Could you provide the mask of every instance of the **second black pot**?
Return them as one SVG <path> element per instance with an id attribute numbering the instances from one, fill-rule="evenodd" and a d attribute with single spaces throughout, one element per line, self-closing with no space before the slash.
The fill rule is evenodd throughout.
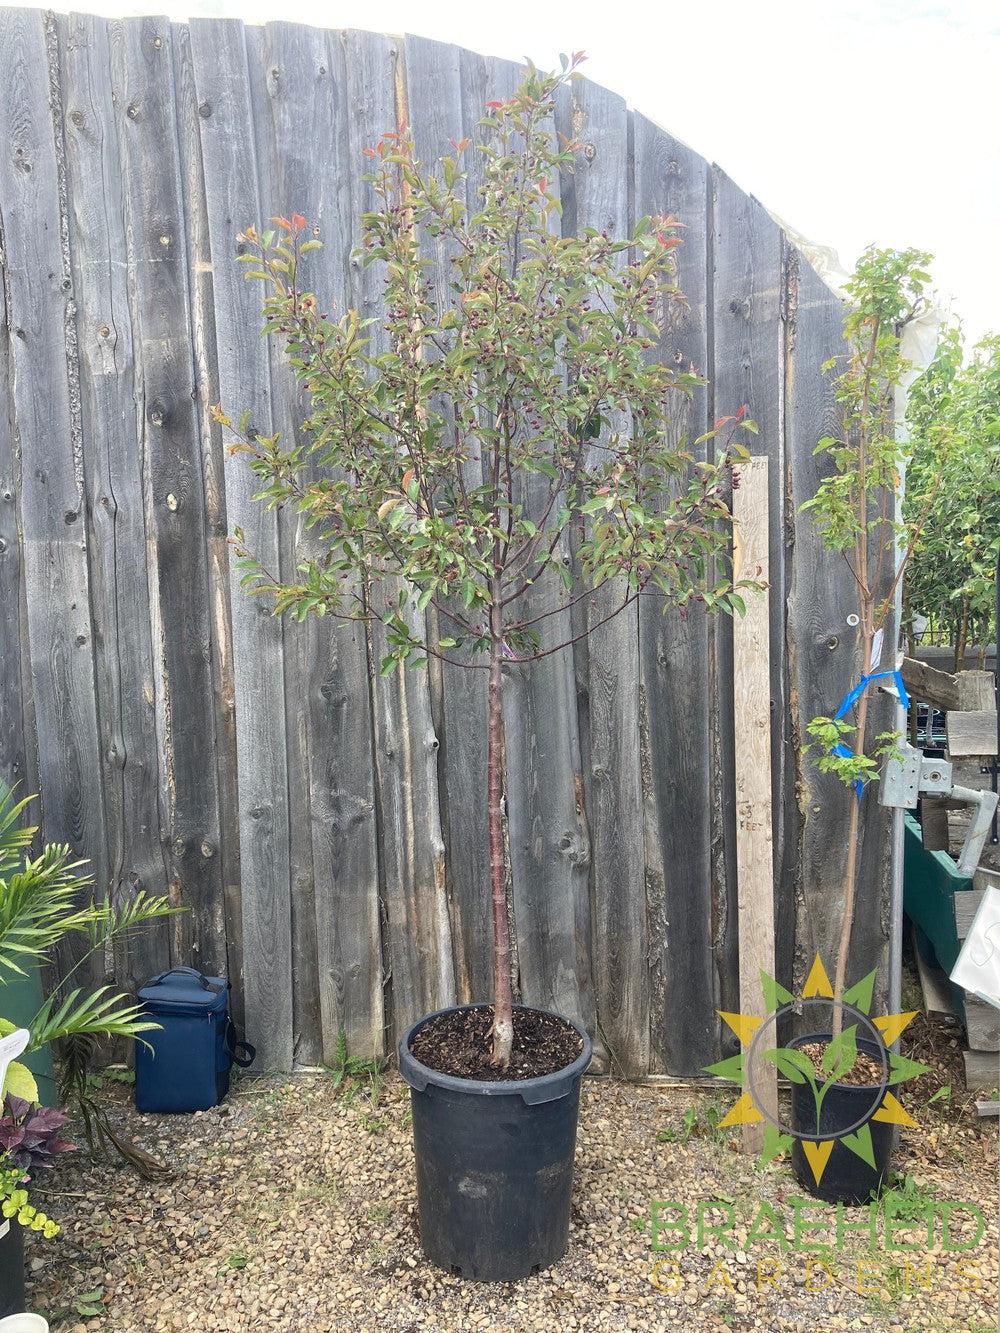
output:
<path id="1" fill-rule="evenodd" d="M 25 1293 L 23 1235 L 21 1224 L 15 1218 L 7 1219 L 0 1218 L 0 1227 L 4 1231 L 0 1238 L 0 1318 L 25 1311 Z"/>
<path id="2" fill-rule="evenodd" d="M 828 1090 L 822 1103 L 818 1132 L 816 1124 L 816 1111 L 811 1086 L 804 1084 L 792 1084 L 792 1121 L 795 1132 L 811 1139 L 835 1138 L 818 1186 L 799 1137 L 794 1139 L 792 1151 L 793 1168 L 798 1183 L 813 1196 L 825 1201 L 864 1205 L 879 1191 L 888 1171 L 893 1142 L 893 1125 L 870 1119 L 880 1103 L 883 1091 L 876 1087 L 836 1083 Z M 844 1132 L 852 1132 L 866 1122 L 871 1132 L 874 1168 L 834 1137 Z M 788 1044 L 792 1049 L 808 1043 L 824 1043 L 830 1041 L 830 1033 L 800 1036 Z M 874 1042 L 858 1038 L 857 1047 L 878 1061 L 881 1048 Z"/>
<path id="3" fill-rule="evenodd" d="M 414 1024 L 400 1042 L 399 1069 L 411 1090 L 420 1239 L 425 1255 L 440 1268 L 462 1277 L 487 1281 L 511 1281 L 531 1275 L 558 1261 L 567 1249 L 581 1078 L 591 1059 L 590 1037 L 574 1023 L 583 1043 L 580 1056 L 566 1068 L 535 1079 L 492 1082 L 452 1077 L 432 1070 L 414 1057 L 409 1047 L 417 1030 L 437 1014 L 431 1014 Z"/>

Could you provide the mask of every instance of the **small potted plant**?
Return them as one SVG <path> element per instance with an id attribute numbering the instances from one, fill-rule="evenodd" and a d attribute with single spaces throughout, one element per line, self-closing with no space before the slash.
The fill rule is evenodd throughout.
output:
<path id="1" fill-rule="evenodd" d="M 949 431 L 933 432 L 933 465 L 928 454 L 900 514 L 896 502 L 913 448 L 895 426 L 894 397 L 912 368 L 900 351 L 900 329 L 924 310 L 930 256 L 916 250 L 882 250 L 872 247 L 864 253 L 846 289 L 845 352 L 824 367 L 838 372 L 832 384 L 839 415 L 837 433 L 819 440 L 817 449 L 833 466 L 804 508 L 812 512 L 826 548 L 847 562 L 856 594 L 856 681 L 845 683 L 845 698 L 832 717 L 817 717 L 807 724 L 816 768 L 840 780 L 850 805 L 843 890 L 843 913 L 832 986 L 818 960 L 805 992 L 830 999 L 830 1029 L 803 1034 L 777 1053 L 782 1071 L 792 1080 L 794 1141 L 793 1162 L 799 1182 L 817 1196 L 833 1201 L 866 1202 L 884 1179 L 892 1144 L 892 1117 L 882 1109 L 887 1088 L 924 1069 L 891 1053 L 870 1017 L 875 973 L 849 983 L 852 932 L 858 888 L 862 817 L 881 763 L 895 755 L 901 736 L 890 728 L 872 734 L 872 696 L 880 680 L 902 689 L 896 658 L 897 645 L 887 633 L 906 566 L 933 511 L 950 442 Z"/>
<path id="2" fill-rule="evenodd" d="M 69 1118 L 63 1110 L 39 1106 L 8 1092 L 0 1109 L 0 1258 L 0 1318 L 23 1312 L 25 1296 L 23 1245 L 23 1231 L 32 1230 L 50 1238 L 58 1233 L 58 1225 L 30 1203 L 28 1187 L 37 1171 L 50 1169 L 58 1155 L 72 1150 L 73 1146 L 59 1137 Z"/>
<path id="3" fill-rule="evenodd" d="M 592 1053 L 588 1034 L 567 1018 L 514 1005 L 504 846 L 504 678 L 573 643 L 568 610 L 583 602 L 589 634 L 649 596 L 663 605 L 739 612 L 744 606 L 728 565 L 732 520 L 725 497 L 730 467 L 747 453 L 734 437 L 752 426 L 742 408 L 696 442 L 678 439 L 676 402 L 701 382 L 693 372 L 660 363 L 653 350 L 667 308 L 681 299 L 675 280 L 676 218 L 642 218 L 630 235 L 561 234 L 556 186 L 582 145 L 555 142 L 550 127 L 558 87 L 576 73 L 577 55 L 558 74 L 529 73 L 512 98 L 487 105 L 478 146 L 484 177 L 477 199 L 467 201 L 464 139 L 432 169 L 417 161 L 407 128 L 389 132 L 368 153 L 375 206 L 363 219 L 363 262 L 384 266 L 386 315 L 381 327 L 352 310 L 330 317 L 303 284 L 303 260 L 318 243 L 299 214 L 241 235 L 250 277 L 266 283 L 264 331 L 280 336 L 310 405 L 299 444 L 261 435 L 246 413 L 237 424 L 219 406 L 215 415 L 260 480 L 263 503 L 295 506 L 323 552 L 284 581 L 234 537 L 245 588 L 273 599 L 274 612 L 378 622 L 384 627 L 381 673 L 426 668 L 430 657 L 480 675 L 487 746 L 487 797 L 494 993 L 483 1002 L 421 1017 L 399 1042 L 400 1072 L 411 1086 L 421 1240 L 428 1257 L 448 1271 L 479 1279 L 512 1280 L 555 1262 L 566 1250 L 580 1081 Z M 425 260 L 428 237 L 450 255 L 450 272 L 432 286 Z M 710 462 L 701 447 L 718 435 Z"/>

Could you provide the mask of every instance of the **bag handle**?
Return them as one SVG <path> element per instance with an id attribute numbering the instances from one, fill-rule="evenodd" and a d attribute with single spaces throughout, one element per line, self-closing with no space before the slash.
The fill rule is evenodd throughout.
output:
<path id="1" fill-rule="evenodd" d="M 169 977 L 175 975 L 188 975 L 197 979 L 202 989 L 216 994 L 221 993 L 222 987 L 212 984 L 207 977 L 195 968 L 187 966 L 177 966 L 159 974 L 145 984 L 149 987 L 156 986 L 163 983 Z"/>
<path id="2" fill-rule="evenodd" d="M 242 1068 L 247 1068 L 252 1064 L 256 1056 L 256 1050 L 254 1046 L 245 1040 L 238 1040 L 236 1036 L 236 1029 L 231 1017 L 227 1012 L 226 1033 L 226 1045 L 231 1061 Z"/>

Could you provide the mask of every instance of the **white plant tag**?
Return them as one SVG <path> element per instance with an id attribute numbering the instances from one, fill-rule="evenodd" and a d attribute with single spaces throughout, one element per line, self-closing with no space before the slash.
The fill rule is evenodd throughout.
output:
<path id="1" fill-rule="evenodd" d="M 30 1031 L 21 1028 L 15 1030 L 0 1040 L 0 1093 L 4 1086 L 9 1065 L 14 1060 L 24 1051 L 30 1040 Z"/>
<path id="2" fill-rule="evenodd" d="M 880 669 L 884 638 L 884 625 L 874 632 L 872 650 L 872 671 Z"/>
<path id="3" fill-rule="evenodd" d="M 951 974 L 951 980 L 992 1006 L 1000 1008 L 1000 889 L 988 888 L 984 892 L 972 924 Z"/>

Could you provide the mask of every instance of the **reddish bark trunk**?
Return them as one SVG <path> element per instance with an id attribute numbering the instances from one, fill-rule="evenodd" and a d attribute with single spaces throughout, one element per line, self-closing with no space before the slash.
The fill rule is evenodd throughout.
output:
<path id="1" fill-rule="evenodd" d="M 488 704 L 489 711 L 487 768 L 488 776 L 488 820 L 494 944 L 494 990 L 493 1063 L 501 1067 L 509 1065 L 513 1033 L 510 940 L 507 906 L 502 811 L 503 730 L 500 642 L 494 637 L 491 646 Z"/>

